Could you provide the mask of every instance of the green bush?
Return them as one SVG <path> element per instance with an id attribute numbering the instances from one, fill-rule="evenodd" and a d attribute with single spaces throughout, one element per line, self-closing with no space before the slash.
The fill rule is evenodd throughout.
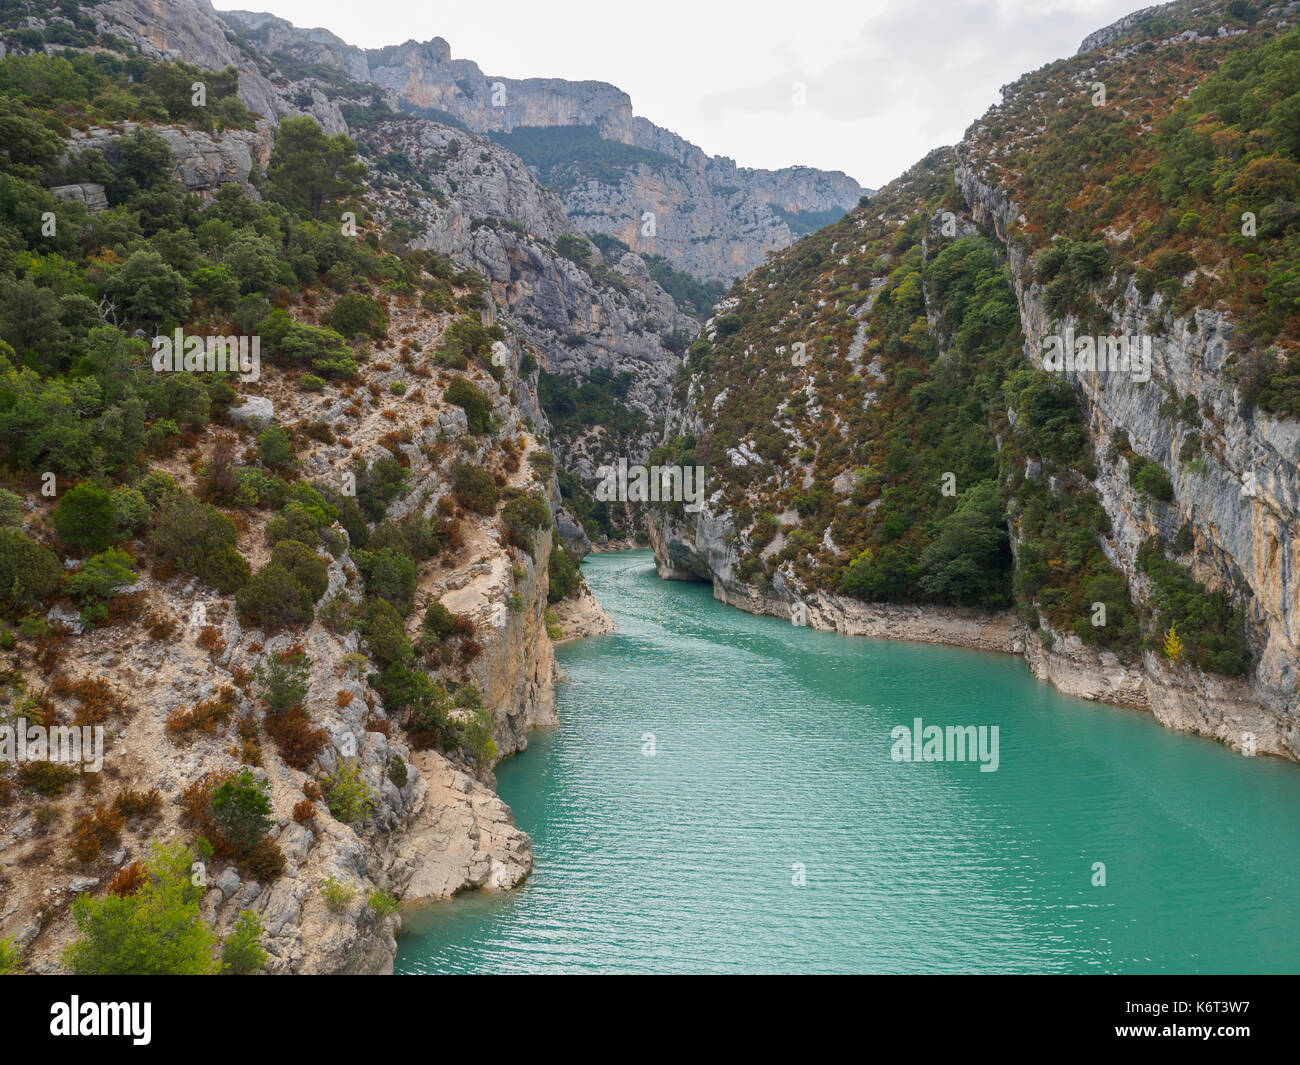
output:
<path id="1" fill-rule="evenodd" d="M 261 924 L 260 918 L 251 910 L 244 910 L 240 914 L 230 935 L 222 947 L 222 972 L 234 975 L 241 975 L 256 972 L 266 964 L 269 957 L 260 944 Z"/>
<path id="2" fill-rule="evenodd" d="M 291 540 L 284 540 L 276 543 L 272 551 L 271 562 L 284 568 L 295 581 L 307 591 L 313 604 L 325 594 L 329 584 L 328 566 L 325 561 L 303 543 Z"/>
<path id="3" fill-rule="evenodd" d="M 272 712 L 278 714 L 297 706 L 301 706 L 309 688 L 311 660 L 302 650 L 289 654 L 268 654 L 255 667 L 254 678 L 258 694 Z"/>
<path id="4" fill-rule="evenodd" d="M 343 764 L 334 774 L 322 780 L 322 788 L 326 803 L 332 815 L 341 822 L 351 824 L 369 815 L 374 806 L 374 796 L 362 778 L 360 767 L 354 764 Z"/>
<path id="5" fill-rule="evenodd" d="M 247 854 L 268 831 L 271 825 L 271 805 L 269 797 L 269 785 L 255 780 L 249 770 L 245 769 L 220 785 L 212 792 L 211 803 L 212 813 L 224 836 L 242 854 Z"/>
<path id="6" fill-rule="evenodd" d="M 382 666 L 408 660 L 412 653 L 410 641 L 406 636 L 401 616 L 387 600 L 376 598 L 367 601 L 362 621 L 362 628 L 371 657 Z"/>
<path id="7" fill-rule="evenodd" d="M 545 499 L 535 493 L 528 493 L 509 500 L 503 508 L 501 518 L 502 524 L 510 540 L 519 546 L 528 549 L 531 545 L 533 534 L 551 527 L 552 521 L 549 507 Z"/>
<path id="8" fill-rule="evenodd" d="M 259 570 L 239 589 L 236 598 L 239 609 L 268 633 L 276 632 L 287 625 L 308 622 L 314 617 L 314 600 L 309 590 L 296 580 L 288 570 L 275 562 L 270 562 Z"/>
<path id="9" fill-rule="evenodd" d="M 34 606 L 57 590 L 63 575 L 63 568 L 54 552 L 42 545 L 37 544 L 18 530 L 4 528 L 0 530 L 0 607 L 7 612 L 19 606 Z"/>
<path id="10" fill-rule="evenodd" d="M 328 875 L 322 882 L 321 891 L 323 899 L 328 909 L 333 913 L 341 913 L 345 911 L 349 902 L 355 897 L 355 889 L 350 885 L 339 881 Z"/>
<path id="11" fill-rule="evenodd" d="M 382 920 L 398 911 L 398 900 L 391 894 L 381 890 L 377 890 L 367 895 L 367 903 L 377 919 Z"/>
<path id="12" fill-rule="evenodd" d="M 183 489 L 164 494 L 157 510 L 149 539 L 153 549 L 185 571 L 200 577 L 225 595 L 235 593 L 249 579 L 249 566 L 236 549 L 237 535 L 234 524 L 214 507 L 200 502 Z"/>
<path id="13" fill-rule="evenodd" d="M 100 552 L 115 539 L 117 524 L 112 495 L 91 482 L 82 482 L 66 493 L 53 513 L 52 520 L 61 541 L 71 549 L 82 552 Z"/>
<path id="14" fill-rule="evenodd" d="M 469 380 L 460 376 L 452 377 L 443 397 L 446 402 L 459 406 L 465 411 L 470 432 L 477 435 L 489 432 L 491 427 L 491 405 L 485 393 Z"/>
<path id="15" fill-rule="evenodd" d="M 366 583 L 367 595 L 380 598 L 388 602 L 402 615 L 409 614 L 417 583 L 416 568 L 412 558 L 392 548 L 385 547 L 376 551 L 359 553 L 357 561 Z"/>
<path id="16" fill-rule="evenodd" d="M 490 515 L 494 513 L 500 497 L 494 478 L 485 470 L 480 467 L 464 463 L 456 469 L 453 479 L 453 492 L 458 502 L 467 509 L 483 515 Z"/>
<path id="17" fill-rule="evenodd" d="M 455 615 L 443 604 L 437 600 L 431 600 L 427 605 L 422 627 L 423 632 L 435 642 L 442 642 L 453 634 L 456 622 Z"/>
<path id="18" fill-rule="evenodd" d="M 381 305 L 372 297 L 358 293 L 349 293 L 340 297 L 322 319 L 322 323 L 332 328 L 345 338 L 354 338 L 362 336 L 381 337 L 387 333 L 387 322 Z"/>
<path id="19" fill-rule="evenodd" d="M 131 557 L 119 548 L 111 548 L 88 559 L 79 571 L 68 577 L 66 585 L 68 593 L 86 602 L 111 598 L 120 588 L 135 583 L 136 575 L 131 568 Z"/>
<path id="20" fill-rule="evenodd" d="M 215 972 L 214 936 L 199 912 L 204 889 L 191 882 L 192 855 L 183 845 L 165 846 L 155 843 L 147 867 L 147 879 L 138 891 L 125 897 L 112 894 L 99 898 L 79 895 L 71 910 L 80 937 L 64 950 L 64 963 L 75 975 L 203 975 Z"/>

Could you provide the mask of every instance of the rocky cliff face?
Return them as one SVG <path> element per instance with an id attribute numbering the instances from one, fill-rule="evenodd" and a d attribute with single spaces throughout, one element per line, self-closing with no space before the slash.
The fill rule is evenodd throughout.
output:
<path id="1" fill-rule="evenodd" d="M 556 79 L 515 79 L 484 74 L 473 61 L 452 59 L 450 45 L 441 38 L 366 51 L 349 45 L 324 30 L 303 30 L 266 13 L 234 11 L 222 15 L 250 46 L 271 59 L 285 58 L 335 69 L 341 77 L 380 86 L 394 105 L 480 133 L 504 134 L 521 129 L 592 127 L 603 138 L 654 153 L 647 161 L 613 168 L 562 190 L 564 210 L 582 231 L 608 233 L 637 250 L 663 255 L 676 267 L 703 279 L 731 280 L 761 264 L 767 252 L 787 246 L 797 235 L 773 208 L 794 214 L 848 210 L 866 191 L 846 174 L 796 166 L 774 171 L 740 168 L 730 158 L 710 156 L 674 133 L 634 115 L 629 95 L 607 83 Z M 641 233 L 646 212 L 655 214 L 654 237 Z"/>
<path id="2" fill-rule="evenodd" d="M 1300 759 L 1300 701 L 1296 682 L 1297 536 L 1300 532 L 1300 424 L 1262 409 L 1239 388 L 1241 359 L 1252 350 L 1249 325 L 1222 300 L 1190 299 L 1236 251 L 1201 247 L 1163 286 L 1142 284 L 1163 251 L 1149 240 L 1135 252 L 1133 235 L 1154 231 L 1147 200 L 1110 227 L 1080 235 L 1107 266 L 1090 284 L 1086 314 L 1062 308 L 1061 284 L 1049 291 L 1035 259 L 1068 225 L 1061 197 L 1073 194 L 1076 207 L 1104 186 L 1114 213 L 1120 188 L 1144 196 L 1141 184 L 1091 176 L 1097 160 L 1086 157 L 1076 168 L 1063 146 L 1101 125 L 1137 139 L 1146 170 L 1159 150 L 1153 124 L 1135 124 L 1133 96 L 1158 119 L 1214 72 L 1231 47 L 1260 47 L 1286 28 L 1297 5 L 1271 7 L 1246 23 L 1229 9 L 1178 3 L 1136 13 L 1085 40 L 1078 59 L 1049 66 L 1004 91 L 1004 102 L 974 125 L 949 165 L 930 157 L 798 256 L 790 248 L 775 265 L 745 278 L 719 307 L 687 364 L 691 378 L 675 397 L 666 439 L 686 440 L 711 458 L 722 484 L 698 516 L 663 510 L 654 517 L 652 540 L 661 577 L 710 580 L 719 599 L 763 613 L 806 609 L 809 624 L 844 629 L 850 615 L 878 613 L 881 604 L 844 603 L 817 579 L 819 569 L 845 570 L 843 515 L 807 530 L 801 516 L 828 496 L 841 502 L 880 481 L 879 458 L 844 426 L 886 398 L 901 426 L 882 413 L 873 431 L 907 440 L 921 407 L 891 389 L 897 373 L 880 359 L 903 361 L 930 337 L 929 359 L 956 363 L 943 328 L 948 310 L 923 278 L 939 247 L 939 235 L 988 234 L 1004 256 L 1027 366 L 1041 369 L 1049 338 L 1093 333 L 1152 338 L 1150 381 L 1126 372 L 1061 371 L 1078 403 L 1086 436 L 1075 474 L 1043 476 L 1036 457 L 1006 481 L 1042 476 L 1049 493 L 1094 492 L 1100 512 L 1095 544 L 1142 612 L 1159 613 L 1159 592 L 1138 554 L 1144 544 L 1155 545 L 1210 593 L 1221 593 L 1243 612 L 1251 659 L 1245 676 L 1203 671 L 1160 650 L 1160 638 L 1116 650 L 1090 645 L 1021 602 L 1021 618 L 1037 614 L 1035 631 L 1019 627 L 1010 644 L 1041 678 L 1070 694 L 1149 711 L 1166 726 L 1215 738 L 1230 746 Z M 906 291 L 919 305 L 913 327 L 882 338 L 872 308 L 883 291 L 895 305 Z M 748 388 L 776 391 L 776 414 L 747 417 L 734 396 Z M 917 173 L 950 166 L 957 195 L 916 193 Z M 988 424 L 1000 452 L 1024 411 L 989 411 Z M 809 381 L 781 365 L 793 342 L 806 341 Z M 1153 494 L 1135 475 L 1144 462 L 1168 476 L 1168 490 Z M 1087 101 L 1100 80 L 1119 101 L 1113 113 Z M 928 404 L 937 393 L 913 361 L 909 370 Z M 724 318 L 741 339 L 731 348 L 714 343 Z M 1026 547 L 1014 512 L 1009 525 L 1015 552 Z M 1163 90 L 1151 94 L 1152 68 L 1169 72 Z M 804 279 L 799 299 L 782 287 L 792 275 Z M 766 541 L 757 539 L 761 511 L 770 523 Z M 921 416 L 924 437 L 943 432 Z M 856 513 L 868 521 L 878 499 Z M 920 258 L 899 254 L 916 243 Z M 775 307 L 763 292 L 777 289 Z"/>
<path id="3" fill-rule="evenodd" d="M 208 0 L 107 0 L 88 9 L 101 28 L 135 42 L 147 58 L 169 60 L 180 59 L 209 70 L 220 70 L 232 65 L 240 72 L 240 96 L 249 110 L 271 121 L 294 114 L 312 114 L 329 134 L 347 129 L 337 107 L 323 96 L 312 99 L 307 107 L 298 106 L 272 80 L 252 56 L 232 42 L 222 21 Z"/>
<path id="4" fill-rule="evenodd" d="M 1188 561 L 1199 580 L 1232 593 L 1248 587 L 1244 600 L 1259 662 L 1251 682 L 1185 675 L 1170 669 L 1153 654 L 1144 655 L 1144 684 L 1162 722 L 1206 733 L 1239 747 L 1245 732 L 1254 733 L 1259 749 L 1300 758 L 1300 699 L 1297 695 L 1297 631 L 1300 494 L 1300 424 L 1257 411 L 1243 418 L 1240 398 L 1225 374 L 1235 325 L 1224 313 L 1204 308 L 1168 322 L 1160 293 L 1146 301 L 1131 281 L 1111 313 L 1116 334 L 1154 336 L 1152 382 L 1138 385 L 1127 374 L 1064 371 L 1083 401 L 1100 470 L 1096 484 L 1115 533 L 1104 545 L 1108 555 L 1144 595 L 1150 592 L 1137 564 L 1138 548 L 1155 534 L 1171 541 L 1186 522 L 1195 540 Z M 1036 364 L 1047 337 L 1068 326 L 1084 333 L 1084 326 L 1070 318 L 1055 322 L 1044 307 L 1043 287 L 1033 279 L 1025 252 L 1011 245 L 1008 253 L 1025 333 L 1026 359 Z M 968 160 L 955 174 L 975 219 L 1005 238 L 1005 224 L 1020 214 L 1017 206 L 984 182 Z M 1156 461 L 1172 476 L 1175 503 L 1162 505 L 1139 494 L 1131 484 L 1124 457 L 1110 458 L 1120 430 L 1138 454 Z M 1193 425 L 1160 413 L 1170 387 L 1180 396 L 1193 396 L 1201 415 Z M 1206 442 L 1206 461 L 1195 473 L 1177 457 L 1193 431 Z M 1035 670 L 1050 673 L 1052 667 L 1044 661 Z"/>
<path id="5" fill-rule="evenodd" d="M 616 440 L 599 429 L 581 437 L 552 439 L 562 467 L 591 482 L 599 465 L 623 457 L 640 462 L 658 440 L 653 427 L 667 405 L 670 382 L 680 360 L 669 346 L 675 334 L 684 342 L 696 334 L 699 324 L 681 312 L 650 275 L 641 257 L 626 253 L 609 263 L 566 215 L 554 194 L 540 185 L 516 156 L 490 141 L 428 120 L 382 121 L 367 136 L 382 148 L 406 154 L 433 188 L 434 194 L 408 187 L 406 197 L 390 197 L 391 208 L 420 229 L 414 246 L 427 247 L 467 265 L 486 278 L 503 319 L 539 356 L 544 371 L 583 381 L 597 368 L 632 375 L 626 406 L 644 416 L 646 429 L 633 440 Z M 539 424 L 542 415 L 533 390 L 524 388 L 522 401 Z M 558 249 L 565 240 L 568 255 Z"/>

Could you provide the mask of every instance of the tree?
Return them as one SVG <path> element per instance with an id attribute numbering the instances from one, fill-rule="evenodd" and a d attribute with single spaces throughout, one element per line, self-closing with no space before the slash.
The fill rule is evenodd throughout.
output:
<path id="1" fill-rule="evenodd" d="M 167 846 L 155 843 L 147 867 L 147 880 L 136 893 L 123 897 L 111 894 L 97 900 L 83 895 L 73 903 L 72 914 L 81 937 L 66 948 L 63 962 L 76 975 L 206 975 L 217 971 L 213 956 L 214 936 L 199 914 L 203 888 L 192 883 L 190 871 L 193 856 L 182 844 Z"/>
<path id="2" fill-rule="evenodd" d="M 360 293 L 350 293 L 340 297 L 322 319 L 323 323 L 349 339 L 364 335 L 379 337 L 385 334 L 387 325 L 382 307 L 375 299 Z"/>
<path id="3" fill-rule="evenodd" d="M 59 586 L 63 570 L 56 555 L 50 549 L 31 540 L 16 529 L 0 529 L 0 608 L 8 610 L 20 605 L 32 605 L 41 601 L 53 593 Z"/>
<path id="4" fill-rule="evenodd" d="M 943 521 L 939 534 L 921 555 L 918 565 L 918 583 L 924 592 L 938 600 L 959 605 L 992 607 L 1005 606 L 1009 595 L 1008 573 L 1011 560 L 1007 534 L 1000 524 L 981 511 L 973 509 L 954 513 Z"/>
<path id="5" fill-rule="evenodd" d="M 187 572 L 195 574 L 226 595 L 235 592 L 249 579 L 249 566 L 237 551 L 237 533 L 233 522 L 214 507 L 200 502 L 184 490 L 173 490 L 163 496 L 156 512 L 150 542 L 154 549 Z"/>
<path id="6" fill-rule="evenodd" d="M 317 219 L 328 204 L 359 192 L 366 167 L 355 159 L 357 145 L 343 134 L 326 136 L 316 120 L 306 115 L 284 119 L 279 125 L 267 173 L 272 198 Z"/>
<path id="7" fill-rule="evenodd" d="M 153 323 L 181 320 L 189 309 L 190 302 L 189 287 L 183 275 L 164 262 L 159 252 L 150 248 L 142 248 L 133 252 L 122 266 L 110 276 L 105 285 L 105 291 L 131 319 Z"/>
<path id="8" fill-rule="evenodd" d="M 1183 642 L 1176 632 L 1176 627 L 1172 624 L 1163 639 L 1163 650 L 1167 658 L 1176 665 L 1181 661 L 1183 649 Z"/>
<path id="9" fill-rule="evenodd" d="M 246 855 L 271 827 L 271 805 L 269 797 L 269 785 L 255 780 L 249 770 L 243 769 L 239 774 L 224 782 L 213 791 L 211 802 L 213 815 L 227 840 Z"/>
<path id="10" fill-rule="evenodd" d="M 73 550 L 91 552 L 103 550 L 116 538 L 116 514 L 111 494 L 88 480 L 77 485 L 65 495 L 53 513 L 52 520 L 61 541 Z"/>
<path id="11" fill-rule="evenodd" d="M 469 380 L 457 375 L 451 381 L 444 394 L 445 401 L 459 406 L 465 410 L 469 431 L 475 434 L 486 433 L 490 428 L 490 404 L 486 394 Z"/>
<path id="12" fill-rule="evenodd" d="M 310 592 L 281 565 L 271 562 L 257 571 L 237 593 L 237 603 L 240 611 L 248 615 L 266 632 L 275 632 L 287 625 L 310 621 L 314 614 L 314 601 Z"/>

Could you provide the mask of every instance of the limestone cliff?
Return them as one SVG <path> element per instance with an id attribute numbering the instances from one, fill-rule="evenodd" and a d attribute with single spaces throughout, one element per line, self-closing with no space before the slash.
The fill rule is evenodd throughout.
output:
<path id="1" fill-rule="evenodd" d="M 441 38 L 368 50 L 352 47 L 325 30 L 304 30 L 263 12 L 233 11 L 222 15 L 248 45 L 274 61 L 286 59 L 333 68 L 339 76 L 381 87 L 394 103 L 422 116 L 448 122 L 478 134 L 508 134 L 517 130 L 588 128 L 607 140 L 644 150 L 638 160 L 562 186 L 563 208 L 582 231 L 608 233 L 637 250 L 664 256 L 676 267 L 703 279 L 730 280 L 761 264 L 767 252 L 787 246 L 797 235 L 786 216 L 848 210 L 866 191 L 846 174 L 797 166 L 774 171 L 738 167 L 730 158 L 711 156 L 677 135 L 634 114 L 629 95 L 607 83 L 549 78 L 518 79 L 484 74 L 473 61 L 452 58 L 450 44 Z M 655 234 L 642 234 L 645 213 L 655 214 Z"/>

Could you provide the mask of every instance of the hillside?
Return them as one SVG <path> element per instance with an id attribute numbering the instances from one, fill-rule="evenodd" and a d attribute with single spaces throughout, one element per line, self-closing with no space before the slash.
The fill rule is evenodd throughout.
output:
<path id="1" fill-rule="evenodd" d="M 0 292 L 0 445 L 4 458 L 0 503 L 1 708 L 0 955 L 32 972 L 249 966 L 276 973 L 392 971 L 398 902 L 447 897 L 467 887 L 514 887 L 531 869 L 531 846 L 493 790 L 493 764 L 526 746 L 526 730 L 554 720 L 552 639 L 564 635 L 553 604 L 582 632 L 607 626 L 556 536 L 556 520 L 582 543 L 561 505 L 545 420 L 536 408 L 541 353 L 508 322 L 485 277 L 414 241 L 392 173 L 358 154 L 356 143 L 273 101 L 279 124 L 246 109 L 238 71 L 152 60 L 79 14 L 57 56 L 10 28 L 25 50 L 0 59 Z M 186 931 L 186 959 L 104 959 L 82 934 L 160 907 Z M 46 743 L 84 737 L 89 767 L 45 759 Z"/>
<path id="2" fill-rule="evenodd" d="M 798 242 L 732 288 L 687 355 L 660 458 L 706 467 L 709 501 L 701 514 L 662 510 L 652 529 L 661 575 L 709 580 L 726 601 L 828 627 L 1013 650 L 1066 692 L 1152 710 L 1163 723 L 1294 758 L 1300 754 L 1294 679 L 1298 443 L 1289 362 L 1298 310 L 1292 293 L 1297 147 L 1288 117 L 1296 96 L 1297 34 L 1289 10 L 1234 4 L 1178 3 L 1141 12 L 1089 38 L 1080 53 L 1018 80 L 955 148 L 936 151 L 840 222 Z M 1130 338 L 1132 360 L 1119 365 L 1120 345 L 1106 338 Z M 1043 361 L 1069 349 L 1069 364 Z"/>

